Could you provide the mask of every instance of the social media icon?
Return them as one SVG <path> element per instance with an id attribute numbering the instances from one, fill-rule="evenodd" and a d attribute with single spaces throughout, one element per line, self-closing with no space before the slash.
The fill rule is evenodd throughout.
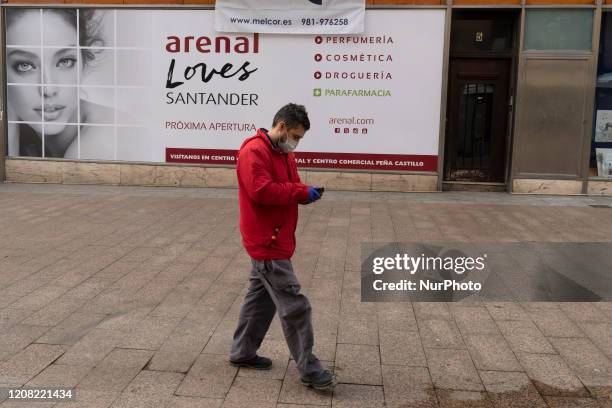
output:
<path id="1" fill-rule="evenodd" d="M 340 133 L 341 129 L 339 128 L 335 128 L 335 133 Z"/>

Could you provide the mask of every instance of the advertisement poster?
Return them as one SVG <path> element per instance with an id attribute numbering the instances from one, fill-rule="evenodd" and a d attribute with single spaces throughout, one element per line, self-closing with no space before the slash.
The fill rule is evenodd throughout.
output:
<path id="1" fill-rule="evenodd" d="M 223 0 L 216 0 L 215 26 L 217 31 L 234 33 L 239 32 L 276 33 L 299 34 L 358 34 L 364 32 L 365 8 L 365 0 Z"/>
<path id="2" fill-rule="evenodd" d="M 597 110 L 596 121 L 595 142 L 612 142 L 612 110 Z"/>
<path id="3" fill-rule="evenodd" d="M 206 10 L 61 9 L 11 9 L 6 11 L 6 53 L 9 155 L 121 161 L 188 163 L 234 165 L 237 148 L 260 127 L 269 128 L 275 111 L 288 102 L 305 104 L 312 124 L 296 155 L 299 167 L 312 168 L 413 171 L 436 171 L 437 163 L 443 52 L 444 10 L 368 10 L 365 33 L 357 35 L 330 35 L 226 34 L 214 31 L 214 11 Z"/>
<path id="4" fill-rule="evenodd" d="M 603 177 L 612 178 L 612 149 L 596 148 L 596 155 L 598 171 L 598 176 Z"/>

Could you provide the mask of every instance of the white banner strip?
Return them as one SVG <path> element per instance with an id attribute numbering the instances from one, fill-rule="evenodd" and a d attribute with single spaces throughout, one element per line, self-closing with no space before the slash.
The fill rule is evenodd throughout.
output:
<path id="1" fill-rule="evenodd" d="M 274 5 L 275 0 L 217 0 L 215 14 L 215 27 L 217 31 L 234 33 L 243 32 L 271 33 L 280 34 L 354 34 L 363 33 L 365 28 L 365 0 L 350 0 L 339 3 L 331 1 L 324 2 L 305 0 L 296 0 L 302 7 L 287 8 L 287 2 L 279 7 Z"/>

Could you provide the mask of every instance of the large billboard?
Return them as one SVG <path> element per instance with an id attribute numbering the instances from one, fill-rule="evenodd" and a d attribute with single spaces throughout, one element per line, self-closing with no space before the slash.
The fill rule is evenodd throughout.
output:
<path id="1" fill-rule="evenodd" d="M 8 144 L 10 156 L 55 157 L 82 160 L 105 160 L 215 164 L 232 165 L 241 142 L 259 127 L 269 128 L 275 111 L 290 101 L 307 106 L 312 127 L 300 144 L 296 157 L 300 167 L 315 168 L 410 171 L 436 171 L 437 162 L 444 32 L 444 10 L 369 10 L 366 14 L 366 31 L 358 35 L 227 34 L 215 32 L 213 10 L 54 9 L 6 9 L 6 59 Z"/>

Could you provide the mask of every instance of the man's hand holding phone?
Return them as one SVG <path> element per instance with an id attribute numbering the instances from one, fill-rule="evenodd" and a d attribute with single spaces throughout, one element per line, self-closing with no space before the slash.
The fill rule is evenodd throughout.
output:
<path id="1" fill-rule="evenodd" d="M 324 191 L 324 187 L 317 187 L 309 186 L 308 189 L 308 197 L 304 204 L 309 204 L 318 200 L 321 198 Z"/>

